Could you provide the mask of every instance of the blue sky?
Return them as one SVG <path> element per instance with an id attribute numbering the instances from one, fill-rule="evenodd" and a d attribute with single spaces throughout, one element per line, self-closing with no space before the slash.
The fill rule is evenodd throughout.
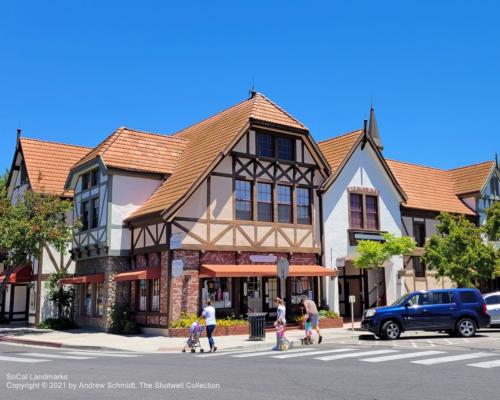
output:
<path id="1" fill-rule="evenodd" d="M 499 112 L 500 108 L 500 2 L 495 0 L 469 1 L 289 1 L 179 1 L 20 1 L 0 4 L 0 168 L 9 167 L 15 144 L 15 133 L 19 123 L 25 136 L 84 145 L 95 145 L 119 126 L 163 133 L 171 133 L 244 99 L 252 85 L 307 125 L 316 139 L 321 140 L 362 126 L 362 120 L 368 117 L 370 102 L 374 104 L 387 157 L 445 168 L 491 159 L 500 148 Z"/>

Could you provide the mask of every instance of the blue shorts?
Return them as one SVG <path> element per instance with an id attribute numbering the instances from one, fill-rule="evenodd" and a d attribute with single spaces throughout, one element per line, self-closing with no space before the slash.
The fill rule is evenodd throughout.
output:
<path id="1" fill-rule="evenodd" d="M 317 329 L 315 328 L 319 327 L 319 316 L 317 315 L 309 315 L 310 322 L 312 327 L 312 329 Z"/>

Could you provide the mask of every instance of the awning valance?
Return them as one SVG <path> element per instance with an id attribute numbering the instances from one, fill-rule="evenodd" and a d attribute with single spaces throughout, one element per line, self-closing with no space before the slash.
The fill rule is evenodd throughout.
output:
<path id="1" fill-rule="evenodd" d="M 277 277 L 277 266 L 273 264 L 264 265 L 260 264 L 242 264 L 238 265 L 226 264 L 205 264 L 201 266 L 200 273 L 200 277 Z M 289 265 L 289 276 L 336 276 L 336 271 L 317 265 Z"/>
<path id="2" fill-rule="evenodd" d="M 139 280 L 160 279 L 160 267 L 154 267 L 156 268 L 137 269 L 119 274 L 115 276 L 114 280 L 118 282 L 123 281 Z"/>
<path id="3" fill-rule="evenodd" d="M 101 273 L 99 274 L 85 275 L 66 278 L 61 279 L 60 282 L 63 284 L 78 284 L 93 283 L 97 283 L 104 282 L 104 275 L 105 274 Z"/>
<path id="4" fill-rule="evenodd" d="M 30 282 L 32 278 L 32 269 L 30 264 L 22 265 L 16 266 L 10 274 L 8 283 L 23 283 Z M 0 274 L 0 284 L 6 276 L 5 272 Z"/>

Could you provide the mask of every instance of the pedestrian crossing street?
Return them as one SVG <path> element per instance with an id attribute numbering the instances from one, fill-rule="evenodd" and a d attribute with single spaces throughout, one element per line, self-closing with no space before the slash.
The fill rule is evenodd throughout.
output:
<path id="1" fill-rule="evenodd" d="M 500 353 L 474 351 L 465 353 L 441 350 L 395 349 L 375 349 L 371 350 L 349 347 L 322 349 L 305 347 L 307 348 L 294 348 L 284 352 L 269 350 L 264 351 L 248 350 L 230 351 L 200 354 L 196 355 L 197 358 L 229 357 L 234 359 L 267 358 L 282 360 L 308 359 L 325 363 L 348 359 L 356 359 L 364 363 L 386 363 L 398 361 L 405 361 L 415 365 L 430 366 L 441 364 L 464 363 L 469 367 L 487 369 L 500 367 Z"/>
<path id="2" fill-rule="evenodd" d="M 57 353 L 51 352 L 52 353 L 38 352 L 26 352 L 6 353 L 0 354 L 0 362 L 6 362 L 32 364 L 43 363 L 58 360 L 68 360 L 72 361 L 89 360 L 100 358 L 133 358 L 138 357 L 141 355 L 121 352 L 102 351 L 62 351 Z"/>

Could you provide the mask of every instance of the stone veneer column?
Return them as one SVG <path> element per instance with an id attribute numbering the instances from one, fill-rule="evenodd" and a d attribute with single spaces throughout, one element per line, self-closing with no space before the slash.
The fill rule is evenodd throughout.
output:
<path id="1" fill-rule="evenodd" d="M 169 256 L 168 251 L 161 252 L 160 269 L 161 274 L 160 277 L 160 325 L 167 326 L 167 319 L 169 302 L 168 289 L 168 276 L 169 270 L 168 266 Z"/>
<path id="2" fill-rule="evenodd" d="M 184 267 L 183 274 L 178 278 L 173 278 L 171 288 L 172 292 L 171 297 L 172 304 L 171 311 L 171 321 L 178 319 L 183 312 L 191 314 L 192 313 L 199 313 L 199 297 L 200 293 L 199 280 L 200 256 L 199 251 L 185 250 L 175 250 L 173 258 L 175 260 L 182 259 L 184 262 Z"/>
<path id="3" fill-rule="evenodd" d="M 107 257 L 107 265 L 105 270 L 104 291 L 104 302 L 103 329 L 109 330 L 112 322 L 111 315 L 112 306 L 115 305 L 120 306 L 128 303 L 130 298 L 129 287 L 127 282 L 118 283 L 114 281 L 114 277 L 119 273 L 130 270 L 130 262 L 129 257 Z"/>

